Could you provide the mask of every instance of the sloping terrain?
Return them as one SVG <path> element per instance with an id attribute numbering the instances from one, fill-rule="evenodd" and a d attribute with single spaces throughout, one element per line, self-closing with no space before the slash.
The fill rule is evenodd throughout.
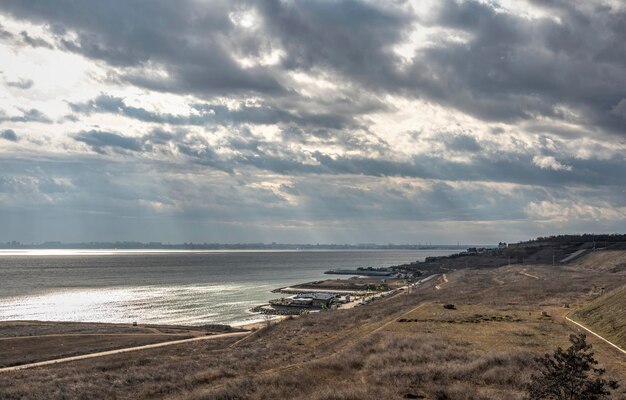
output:
<path id="1" fill-rule="evenodd" d="M 604 250 L 602 251 L 593 251 L 578 259 L 571 263 L 571 265 L 580 267 L 605 271 L 614 273 L 626 271 L 626 251 L 622 250 Z"/>
<path id="2" fill-rule="evenodd" d="M 569 265 L 516 264 L 495 268 L 469 266 L 461 270 L 446 272 L 446 279 L 432 280 L 412 290 L 353 309 L 321 312 L 287 320 L 259 330 L 244 339 L 188 344 L 0 374 L 0 398 L 22 400 L 90 398 L 199 400 L 210 399 L 291 399 L 344 400 L 405 399 L 494 400 L 505 399 L 520 400 L 525 398 L 525 386 L 535 369 L 533 357 L 567 346 L 569 335 L 582 330 L 564 320 L 570 310 L 565 304 L 577 307 L 599 299 L 601 287 L 607 292 L 626 286 L 626 271 L 612 272 L 596 262 L 604 257 L 613 266 L 622 254 L 595 252 L 592 264 L 588 255 Z M 591 335 L 588 340 L 607 375 L 622 382 L 614 398 L 626 398 L 626 360 L 614 348 Z"/>
<path id="3" fill-rule="evenodd" d="M 626 285 L 603 295 L 585 305 L 574 313 L 573 317 L 580 322 L 608 340 L 619 346 L 623 349 L 626 349 Z"/>

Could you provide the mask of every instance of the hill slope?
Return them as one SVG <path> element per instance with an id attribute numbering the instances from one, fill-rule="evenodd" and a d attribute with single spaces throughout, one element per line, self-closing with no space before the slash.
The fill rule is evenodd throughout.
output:
<path id="1" fill-rule="evenodd" d="M 588 303 L 579 310 L 574 313 L 573 317 L 596 332 L 619 346 L 623 349 L 626 349 L 626 284 Z"/>
<path id="2" fill-rule="evenodd" d="M 626 251 L 622 250 L 612 250 L 595 251 L 589 253 L 573 261 L 570 265 L 577 267 L 587 268 L 604 271 L 612 273 L 618 273 L 622 271 L 626 271 Z"/>

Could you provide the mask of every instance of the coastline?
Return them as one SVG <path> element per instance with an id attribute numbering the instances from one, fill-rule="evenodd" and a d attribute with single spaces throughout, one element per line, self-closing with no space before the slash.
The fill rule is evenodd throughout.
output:
<path id="1" fill-rule="evenodd" d="M 355 269 L 360 266 L 373 267 L 401 265 L 433 255 L 431 251 L 370 250 L 366 251 L 264 252 L 246 252 L 143 254 L 125 254 L 64 257 L 50 256 L 31 256 L 0 257 L 3 268 L 0 272 L 0 279 L 6 282 L 6 288 L 0 296 L 0 320 L 31 320 L 124 323 L 132 322 L 197 326 L 208 323 L 232 324 L 238 326 L 257 322 L 264 317 L 249 313 L 251 308 L 268 302 L 276 296 L 271 292 L 277 288 L 292 287 L 326 278 L 324 271 L 334 268 Z M 23 278 L 23 268 L 29 268 L 37 279 L 29 280 Z M 315 288 L 314 292 L 327 292 L 329 288 Z M 135 268 L 136 265 L 145 265 L 150 268 Z M 296 293 L 308 291 L 298 289 Z"/>

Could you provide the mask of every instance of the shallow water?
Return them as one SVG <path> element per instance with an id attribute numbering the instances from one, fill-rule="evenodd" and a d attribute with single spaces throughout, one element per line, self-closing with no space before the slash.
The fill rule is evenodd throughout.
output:
<path id="1" fill-rule="evenodd" d="M 428 256 L 450 254 L 449 250 L 290 251 L 207 251 L 199 252 L 177 251 L 173 252 L 97 250 L 11 251 L 0 251 L 0 320 L 42 320 L 141 323 L 203 324 L 216 323 L 238 324 L 258 320 L 258 316 L 247 312 L 250 308 L 276 297 L 270 290 L 308 281 L 336 277 L 322 274 L 327 269 L 390 266 L 423 259 Z"/>

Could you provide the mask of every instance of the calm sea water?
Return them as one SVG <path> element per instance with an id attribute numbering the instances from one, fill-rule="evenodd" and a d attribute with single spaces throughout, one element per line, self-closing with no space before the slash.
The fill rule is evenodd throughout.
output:
<path id="1" fill-rule="evenodd" d="M 399 251 L 243 251 L 177 252 L 71 251 L 0 251 L 0 320 L 46 320 L 69 321 L 164 323 L 197 325 L 211 323 L 237 324 L 259 320 L 258 316 L 247 312 L 250 308 L 276 297 L 270 290 L 280 287 L 331 277 L 322 273 L 331 268 L 384 267 L 423 259 L 428 256 L 449 254 L 453 251 Z"/>

